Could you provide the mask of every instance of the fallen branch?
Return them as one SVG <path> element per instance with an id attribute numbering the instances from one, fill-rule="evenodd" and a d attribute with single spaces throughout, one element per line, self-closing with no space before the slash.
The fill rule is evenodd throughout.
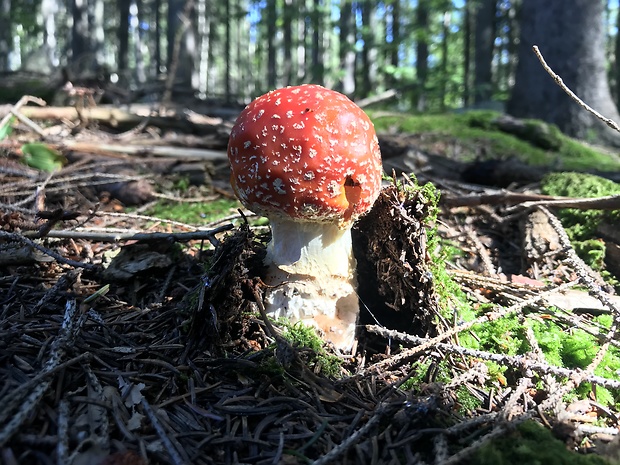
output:
<path id="1" fill-rule="evenodd" d="M 171 146 L 158 146 L 142 144 L 141 145 L 121 144 L 97 143 L 90 143 L 67 140 L 60 144 L 57 147 L 71 150 L 92 153 L 109 154 L 118 154 L 148 156 L 167 157 L 189 159 L 191 158 L 210 161 L 227 159 L 227 155 L 225 151 Z"/>
<path id="2" fill-rule="evenodd" d="M 67 265 L 78 268 L 83 268 L 93 270 L 98 268 L 100 266 L 92 264 L 79 262 L 74 260 L 68 259 L 53 251 L 38 244 L 37 243 L 21 234 L 2 231 L 0 231 L 0 237 L 15 241 L 18 241 L 26 245 L 36 249 L 44 254 L 49 256 L 61 263 Z"/>
<path id="3" fill-rule="evenodd" d="M 441 198 L 441 204 L 450 207 L 474 206 L 487 205 L 510 205 L 512 209 L 531 208 L 537 206 L 547 206 L 551 207 L 564 208 L 608 210 L 616 210 L 620 209 L 620 195 L 607 196 L 596 198 L 575 198 L 551 196 L 539 194 L 530 194 L 506 191 L 487 194 L 475 194 L 460 196 L 453 196 L 447 195 Z"/>
<path id="4" fill-rule="evenodd" d="M 193 129 L 197 132 L 204 132 L 206 128 L 210 128 L 212 133 L 223 122 L 221 118 L 207 117 L 197 118 L 196 116 L 190 117 L 183 113 L 175 112 L 169 115 L 161 115 L 155 114 L 150 106 L 142 105 L 132 105 L 122 109 L 115 106 L 102 106 L 84 108 L 79 111 L 74 107 L 36 107 L 24 106 L 19 109 L 20 114 L 32 120 L 52 120 L 56 121 L 65 120 L 75 120 L 84 119 L 108 124 L 113 127 L 122 126 L 134 126 L 146 122 L 150 125 L 158 127 L 178 129 L 187 132 Z M 14 105 L 0 105 L 0 116 L 6 119 L 13 116 Z"/>
<path id="5" fill-rule="evenodd" d="M 159 232 L 150 233 L 136 232 L 107 232 L 103 231 L 99 232 L 85 231 L 55 230 L 50 231 L 45 237 L 50 238 L 75 239 L 82 239 L 90 241 L 111 242 L 141 241 L 145 242 L 152 241 L 162 241 L 185 242 L 200 240 L 207 240 L 215 246 L 220 243 L 215 237 L 216 234 L 234 229 L 232 224 L 227 224 L 214 229 L 175 233 Z"/>
<path id="6" fill-rule="evenodd" d="M 438 342 L 429 347 L 427 343 L 428 339 L 411 335 L 394 330 L 389 330 L 383 327 L 376 325 L 367 325 L 366 329 L 370 332 L 392 339 L 399 341 L 408 342 L 416 345 L 417 352 L 422 352 L 421 347 L 425 347 L 425 350 L 439 350 L 443 352 L 496 362 L 501 365 L 507 365 L 524 370 L 530 370 L 542 375 L 551 374 L 556 376 L 569 378 L 575 374 L 578 370 L 553 366 L 543 362 L 537 362 L 533 361 L 526 355 L 510 355 L 490 352 L 468 348 L 454 344 Z M 583 382 L 591 382 L 612 389 L 616 389 L 620 388 L 620 381 L 590 374 L 584 378 Z"/>

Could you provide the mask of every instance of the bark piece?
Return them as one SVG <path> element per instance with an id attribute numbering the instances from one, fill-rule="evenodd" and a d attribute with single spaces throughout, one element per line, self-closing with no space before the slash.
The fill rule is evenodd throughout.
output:
<path id="1" fill-rule="evenodd" d="M 549 267 L 553 268 L 550 257 L 544 255 L 561 249 L 561 247 L 558 235 L 549 222 L 548 218 L 543 212 L 536 210 L 529 214 L 521 223 L 521 227 L 523 235 L 523 259 L 529 268 L 535 263 L 539 263 L 543 259 Z"/>
<path id="2" fill-rule="evenodd" d="M 353 250 L 358 263 L 358 292 L 362 303 L 361 324 L 378 321 L 382 325 L 412 334 L 425 335 L 434 332 L 431 322 L 438 306 L 433 277 L 429 270 L 427 259 L 425 222 L 428 218 L 430 205 L 421 192 L 391 185 L 383 190 L 369 213 L 358 221 L 353 230 Z M 364 307 L 372 309 L 374 320 L 364 311 Z"/>

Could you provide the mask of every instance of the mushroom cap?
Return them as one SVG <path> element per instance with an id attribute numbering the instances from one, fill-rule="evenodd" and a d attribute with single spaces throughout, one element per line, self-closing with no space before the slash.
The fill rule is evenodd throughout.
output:
<path id="1" fill-rule="evenodd" d="M 336 222 L 342 227 L 347 226 L 372 206 L 380 191 L 382 171 L 381 156 L 374 125 L 364 111 L 344 95 L 317 85 L 301 85 L 274 90 L 254 100 L 240 114 L 230 134 L 228 152 L 231 168 L 231 183 L 240 201 L 249 209 L 268 217 L 288 217 L 295 221 Z"/>

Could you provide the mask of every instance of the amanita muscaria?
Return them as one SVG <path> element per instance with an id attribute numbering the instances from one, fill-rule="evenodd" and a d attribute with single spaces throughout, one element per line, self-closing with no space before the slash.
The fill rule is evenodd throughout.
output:
<path id="1" fill-rule="evenodd" d="M 274 90 L 254 100 L 242 111 L 231 132 L 228 148 L 231 171 L 231 183 L 240 201 L 249 209 L 270 218 L 272 238 L 268 245 L 265 263 L 268 267 L 263 280 L 269 286 L 265 299 L 267 313 L 275 317 L 285 316 L 294 322 L 301 321 L 317 328 L 324 338 L 343 351 L 351 351 L 355 340 L 355 327 L 359 313 L 356 276 L 356 262 L 352 252 L 351 227 L 356 219 L 370 209 L 380 192 L 382 172 L 381 156 L 374 126 L 364 111 L 344 95 L 317 85 L 303 85 Z"/>

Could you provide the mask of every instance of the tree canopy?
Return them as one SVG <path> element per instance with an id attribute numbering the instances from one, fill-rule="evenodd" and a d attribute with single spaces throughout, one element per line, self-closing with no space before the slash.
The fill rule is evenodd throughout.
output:
<path id="1" fill-rule="evenodd" d="M 272 88 L 311 82 L 339 90 L 357 99 L 391 97 L 387 103 L 401 110 L 434 111 L 470 106 L 501 108 L 513 91 L 521 47 L 525 47 L 522 30 L 531 35 L 534 26 L 528 0 L 359 0 L 230 0 L 223 2 L 202 0 L 36 0 L 28 2 L 0 0 L 0 71 L 7 73 L 18 71 L 60 73 L 67 79 L 94 79 L 101 85 L 112 83 L 142 95 L 156 88 L 151 85 L 167 79 L 175 84 L 175 94 L 242 103 Z M 536 40 L 562 40 L 557 31 L 568 33 L 580 25 L 600 36 L 601 49 L 596 80 L 608 78 L 613 100 L 618 101 L 617 48 L 618 1 L 610 0 L 598 4 L 594 15 L 579 15 L 581 0 L 557 2 L 572 23 L 569 27 L 556 20 L 559 27 L 541 31 Z M 556 47 L 541 48 L 544 55 L 556 53 Z M 576 59 L 568 48 L 565 52 L 568 59 Z"/>

